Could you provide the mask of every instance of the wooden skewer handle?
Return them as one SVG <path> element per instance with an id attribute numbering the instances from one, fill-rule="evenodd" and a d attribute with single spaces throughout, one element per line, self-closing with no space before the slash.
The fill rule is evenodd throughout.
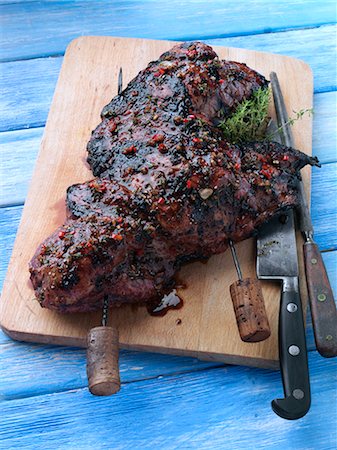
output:
<path id="1" fill-rule="evenodd" d="M 87 373 L 89 390 L 93 395 L 106 396 L 113 394 L 119 391 L 120 387 L 119 362 L 119 352 L 118 329 L 106 326 L 100 326 L 90 330 L 87 337 Z"/>
<path id="2" fill-rule="evenodd" d="M 267 339 L 270 335 L 270 328 L 268 318 L 266 312 L 261 286 L 258 279 L 247 278 L 247 279 L 237 281 L 230 286 L 230 292 L 236 317 L 237 324 L 241 339 L 245 342 L 258 342 Z"/>

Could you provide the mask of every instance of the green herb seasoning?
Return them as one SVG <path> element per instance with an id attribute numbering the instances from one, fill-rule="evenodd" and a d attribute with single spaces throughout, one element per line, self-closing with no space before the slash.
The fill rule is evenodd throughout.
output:
<path id="1" fill-rule="evenodd" d="M 224 138 L 233 143 L 236 143 L 252 141 L 257 141 L 265 139 L 265 133 L 268 120 L 268 108 L 271 95 L 269 88 L 260 88 L 254 92 L 250 98 L 243 101 L 238 106 L 233 114 L 223 120 L 219 125 L 224 135 Z"/>
<path id="2" fill-rule="evenodd" d="M 273 141 L 277 133 L 282 132 L 282 127 L 278 128 L 273 135 L 266 135 L 267 126 L 269 121 L 268 112 L 269 103 L 271 98 L 271 92 L 269 88 L 260 88 L 254 92 L 250 98 L 243 101 L 238 105 L 236 109 L 231 115 L 220 122 L 219 126 L 223 133 L 225 139 L 234 144 L 252 141 L 261 141 L 266 140 Z M 307 114 L 310 116 L 314 113 L 312 108 L 310 109 L 302 109 L 299 111 L 293 111 L 294 117 L 289 118 L 286 125 L 293 126 L 295 122 L 301 119 Z"/>

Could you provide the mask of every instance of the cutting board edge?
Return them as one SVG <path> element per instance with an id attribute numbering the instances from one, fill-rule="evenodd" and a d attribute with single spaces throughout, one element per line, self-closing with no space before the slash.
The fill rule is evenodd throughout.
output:
<path id="1" fill-rule="evenodd" d="M 271 360 L 261 357 L 253 357 L 238 355 L 196 351 L 168 347 L 163 350 L 159 347 L 147 345 L 139 345 L 125 344 L 121 343 L 119 348 L 126 350 L 146 352 L 195 358 L 202 361 L 206 361 L 223 363 L 231 365 L 239 365 L 264 369 L 279 370 L 279 360 Z M 0 327 L 5 334 L 12 339 L 19 342 L 23 342 L 68 347 L 86 348 L 86 342 L 85 338 L 76 338 L 65 336 L 54 336 L 43 334 L 34 334 L 9 329 L 1 322 Z"/>
<path id="2" fill-rule="evenodd" d="M 156 39 L 152 39 L 132 37 L 109 36 L 99 35 L 101 36 L 88 35 L 77 37 L 70 41 L 66 48 L 64 56 L 65 58 L 67 55 L 67 53 L 71 51 L 73 46 L 75 46 L 84 41 L 94 39 L 104 39 L 124 41 L 135 41 L 160 42 L 164 42 L 172 44 L 172 45 L 177 44 L 184 42 L 189 42 L 196 41 L 202 42 L 208 44 L 202 40 L 194 39 L 196 40 L 178 40 Z M 279 56 L 290 61 L 294 61 L 300 63 L 307 71 L 308 69 L 313 83 L 313 71 L 310 65 L 305 61 L 299 58 L 282 54 L 275 53 L 249 49 L 238 47 L 215 45 L 210 46 L 215 49 L 220 48 L 224 48 L 232 50 L 238 50 L 253 54 L 272 55 Z"/>

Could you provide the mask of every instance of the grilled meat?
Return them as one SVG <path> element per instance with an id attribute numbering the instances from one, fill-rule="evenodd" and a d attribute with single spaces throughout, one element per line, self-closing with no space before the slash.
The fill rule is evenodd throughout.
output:
<path id="1" fill-rule="evenodd" d="M 159 299 L 174 286 L 174 275 L 184 262 L 226 251 L 229 239 L 235 242 L 251 237 L 260 225 L 280 210 L 295 205 L 297 201 L 296 184 L 300 169 L 307 164 L 316 164 L 317 160 L 295 150 L 273 143 L 249 143 L 239 146 L 225 142 L 217 125 L 220 119 L 232 113 L 241 101 L 250 97 L 256 89 L 266 87 L 267 83 L 264 78 L 243 64 L 219 60 L 211 48 L 201 43 L 177 45 L 137 75 L 122 93 L 103 109 L 101 123 L 93 133 L 88 146 L 88 161 L 96 178 L 86 183 L 71 186 L 67 192 L 67 221 L 40 245 L 30 264 L 31 279 L 41 306 L 63 312 L 91 311 L 101 307 L 104 297 L 108 295 L 112 306 L 127 303 L 143 304 Z"/>

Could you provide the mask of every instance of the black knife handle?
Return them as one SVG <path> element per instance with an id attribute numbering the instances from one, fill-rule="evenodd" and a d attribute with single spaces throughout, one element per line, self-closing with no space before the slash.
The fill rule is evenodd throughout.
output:
<path id="1" fill-rule="evenodd" d="M 298 281 L 295 277 L 290 284 L 288 281 L 283 283 L 281 298 L 280 314 L 279 321 L 279 352 L 281 371 L 285 398 L 272 400 L 272 408 L 276 414 L 285 419 L 293 420 L 303 417 L 308 411 L 310 407 L 310 388 L 306 342 L 302 308 L 298 288 Z"/>
<path id="2" fill-rule="evenodd" d="M 303 247 L 304 251 L 304 258 L 306 275 L 308 290 L 316 347 L 320 354 L 324 357 L 332 357 L 337 356 L 337 311 L 332 291 L 321 254 L 317 246 L 314 242 L 306 242 Z"/>

